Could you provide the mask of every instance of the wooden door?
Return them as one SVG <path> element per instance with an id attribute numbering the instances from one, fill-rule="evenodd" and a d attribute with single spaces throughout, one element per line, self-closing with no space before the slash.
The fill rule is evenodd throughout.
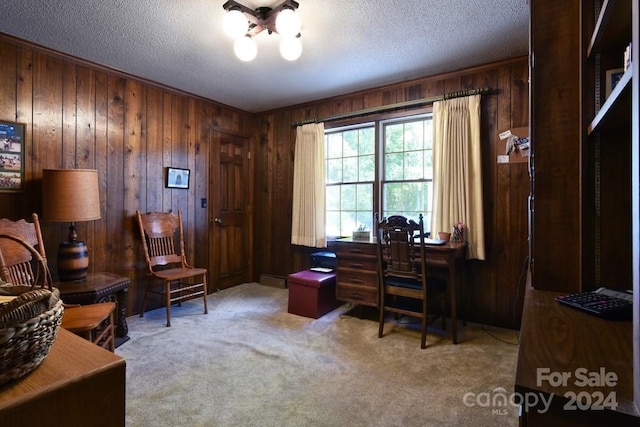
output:
<path id="1" fill-rule="evenodd" d="M 210 252 L 211 289 L 223 289 L 250 281 L 252 276 L 251 267 L 251 216 L 250 175 L 248 154 L 249 140 L 245 137 L 215 131 L 212 132 L 211 167 L 209 188 L 210 194 Z"/>

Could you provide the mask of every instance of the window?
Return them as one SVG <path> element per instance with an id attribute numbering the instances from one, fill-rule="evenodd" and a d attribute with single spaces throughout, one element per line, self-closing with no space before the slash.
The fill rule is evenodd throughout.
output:
<path id="1" fill-rule="evenodd" d="M 350 236 L 354 230 L 363 228 L 373 230 L 374 212 L 380 212 L 380 216 L 401 215 L 417 220 L 420 213 L 424 216 L 425 230 L 429 230 L 432 206 L 432 122 L 430 114 L 396 119 L 383 120 L 345 127 L 325 130 L 326 187 L 327 207 L 327 236 Z"/>
<path id="2" fill-rule="evenodd" d="M 376 171 L 375 129 L 374 124 L 367 124 L 360 127 L 348 128 L 343 128 L 325 133 L 326 183 L 326 231 L 328 236 L 344 236 L 351 235 L 352 231 L 364 227 L 368 230 L 372 229 L 374 190 Z"/>
<path id="3" fill-rule="evenodd" d="M 400 215 L 417 220 L 420 213 L 424 215 L 425 231 L 430 229 L 432 205 L 432 188 L 433 170 L 432 121 L 430 117 L 419 119 L 382 124 L 384 145 L 382 192 L 381 216 Z"/>

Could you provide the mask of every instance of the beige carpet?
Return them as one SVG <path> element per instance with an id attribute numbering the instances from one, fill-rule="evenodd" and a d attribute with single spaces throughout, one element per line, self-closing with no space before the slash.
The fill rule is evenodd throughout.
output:
<path id="1" fill-rule="evenodd" d="M 115 350 L 127 363 L 127 426 L 479 426 L 517 426 L 517 410 L 514 406 L 500 407 L 490 405 L 492 396 L 512 393 L 517 351 L 516 332 L 473 324 L 459 325 L 459 344 L 454 346 L 448 336 L 434 329 L 428 336 L 427 350 L 419 349 L 419 332 L 409 327 L 389 324 L 382 339 L 377 338 L 377 322 L 373 321 L 370 311 L 343 306 L 316 320 L 287 313 L 288 290 L 251 283 L 224 290 L 209 296 L 209 315 L 202 314 L 202 301 L 192 301 L 172 309 L 172 327 L 166 329 L 164 308 L 148 312 L 143 319 L 136 316 L 127 318 L 131 340 Z"/>

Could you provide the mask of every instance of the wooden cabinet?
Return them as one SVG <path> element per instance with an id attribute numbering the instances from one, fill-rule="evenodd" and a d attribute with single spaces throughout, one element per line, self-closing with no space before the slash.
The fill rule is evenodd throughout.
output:
<path id="1" fill-rule="evenodd" d="M 573 360 L 571 353 L 592 358 L 579 361 L 575 367 L 592 367 L 594 360 L 607 370 L 615 365 L 615 371 L 633 372 L 632 381 L 625 380 L 623 394 L 626 405 L 632 398 L 636 409 L 621 409 L 640 425 L 637 409 L 640 405 L 640 74 L 639 2 L 630 0 L 531 0 L 531 95 L 532 177 L 530 234 L 531 284 L 533 289 L 564 293 L 590 291 L 600 286 L 634 290 L 634 321 L 625 325 L 593 320 L 583 314 L 575 315 L 558 306 L 549 295 L 542 297 L 549 311 L 561 310 L 555 318 L 533 305 L 522 321 L 522 344 L 519 351 L 518 381 L 531 384 L 538 368 L 566 369 L 571 367 L 557 365 L 564 360 Z M 530 425 L 556 425 L 543 415 L 536 415 L 536 420 L 528 419 Z M 541 326 L 547 329 L 536 345 L 525 344 Z M 624 52 L 629 44 L 633 46 L 631 64 L 624 71 Z M 608 80 L 618 69 L 623 69 L 613 89 L 607 90 Z M 598 349 L 614 347 L 625 349 L 610 358 Z M 564 337 L 553 345 L 546 344 L 555 334 Z M 615 415 L 605 413 L 604 417 L 615 424 Z M 568 335 L 582 338 L 569 342 Z M 583 341 L 589 344 L 578 352 Z"/>
<path id="2" fill-rule="evenodd" d="M 378 281 L 376 246 L 373 241 L 360 241 L 349 238 L 344 238 L 329 242 L 328 248 L 336 254 L 337 261 L 336 276 L 336 298 L 341 301 L 376 307 L 378 306 L 377 279 Z"/>
<path id="3" fill-rule="evenodd" d="M 625 50 L 637 33 L 637 1 L 615 0 L 569 0 L 561 2 L 546 0 L 531 0 L 531 135 L 532 139 L 531 178 L 530 260 L 534 288 L 559 291 L 568 293 L 595 290 L 601 285 L 630 290 L 634 281 L 632 277 L 638 263 L 637 248 L 638 233 L 633 231 L 633 223 L 637 224 L 638 165 L 637 108 L 632 105 L 637 99 L 638 61 L 633 61 L 609 95 L 607 87 L 613 71 L 623 68 Z"/>

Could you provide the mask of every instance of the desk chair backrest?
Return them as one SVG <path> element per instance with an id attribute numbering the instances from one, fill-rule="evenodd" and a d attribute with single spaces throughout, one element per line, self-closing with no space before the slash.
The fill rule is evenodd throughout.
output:
<path id="1" fill-rule="evenodd" d="M 38 287 L 52 288 L 52 279 L 48 266 L 39 222 L 37 214 L 32 213 L 32 223 L 25 220 L 12 221 L 5 218 L 0 219 L 0 277 L 3 281 L 18 285 L 27 285 L 33 288 Z"/>
<path id="2" fill-rule="evenodd" d="M 180 263 L 183 268 L 189 268 L 185 254 L 181 209 L 177 214 L 172 213 L 156 212 L 141 214 L 138 210 L 136 213 L 140 229 L 145 258 L 147 264 L 151 273 L 156 266 L 163 266 L 171 264 Z M 179 246 L 179 253 L 176 249 L 176 242 Z"/>
<path id="3" fill-rule="evenodd" d="M 384 277 L 397 277 L 423 282 L 425 269 L 425 252 L 423 239 L 414 237 L 424 235 L 423 218 L 421 214 L 418 223 L 403 216 L 391 216 L 378 223 L 378 235 L 380 263 L 380 274 Z"/>

